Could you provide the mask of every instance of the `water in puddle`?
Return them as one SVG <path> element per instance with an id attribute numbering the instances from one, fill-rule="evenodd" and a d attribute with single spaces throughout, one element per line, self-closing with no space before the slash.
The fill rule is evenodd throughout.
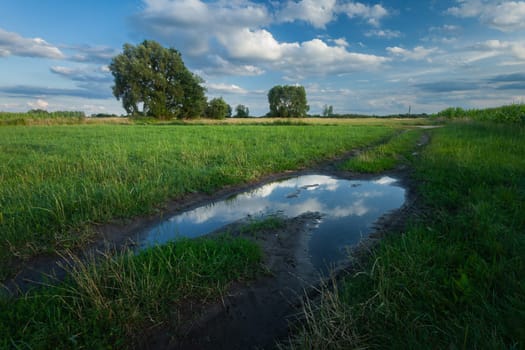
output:
<path id="1" fill-rule="evenodd" d="M 317 212 L 323 216 L 311 235 L 309 243 L 309 253 L 313 264 L 316 268 L 324 270 L 329 265 L 345 257 L 345 247 L 354 245 L 371 232 L 373 223 L 384 214 L 401 206 L 405 198 L 405 190 L 397 185 L 395 179 L 384 177 L 374 180 L 346 180 L 323 175 L 305 175 L 267 184 L 248 192 L 240 194 L 228 199 L 197 208 L 175 216 L 150 229 L 142 241 L 142 247 L 162 244 L 179 237 L 187 237 L 192 238 L 204 235 L 236 221 L 251 216 L 262 216 L 272 214 L 277 214 L 292 218 L 308 212 Z"/>

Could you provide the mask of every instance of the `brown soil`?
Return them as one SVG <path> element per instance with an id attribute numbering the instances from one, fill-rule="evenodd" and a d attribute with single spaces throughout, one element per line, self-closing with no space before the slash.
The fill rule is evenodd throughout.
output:
<path id="1" fill-rule="evenodd" d="M 206 305 L 186 305 L 176 328 L 162 328 L 149 332 L 149 336 L 145 338 L 142 347 L 151 349 L 274 349 L 276 340 L 287 338 L 290 324 L 300 316 L 302 301 L 305 295 L 314 295 L 322 279 L 310 263 L 307 250 L 309 234 L 319 216 L 315 213 L 311 213 L 285 220 L 284 227 L 270 232 L 259 232 L 255 237 L 249 236 L 262 247 L 265 257 L 264 266 L 268 273 L 253 282 L 233 285 L 220 301 Z M 124 222 L 116 222 L 98 227 L 99 239 L 82 252 L 77 252 L 80 256 L 101 250 L 106 246 L 124 249 L 133 243 L 139 233 L 166 217 L 170 217 L 179 213 L 259 186 L 266 183 L 298 175 L 313 174 L 326 174 L 348 179 L 374 178 L 378 176 L 338 171 L 337 164 L 356 154 L 352 151 L 343 157 L 325 162 L 311 169 L 270 175 L 253 183 L 229 187 L 211 195 L 195 194 L 167 203 L 160 214 L 137 218 Z M 362 257 L 386 233 L 402 230 L 408 216 L 413 214 L 417 207 L 414 187 L 409 175 L 410 168 L 402 167 L 385 174 L 398 179 L 407 191 L 406 201 L 403 207 L 382 217 L 376 224 L 375 233 L 354 249 L 354 255 Z M 5 290 L 14 295 L 42 281 L 42 273 L 60 279 L 66 275 L 62 265 L 67 264 L 67 259 L 49 256 L 35 258 L 27 263 L 14 278 L 4 283 Z M 348 260 L 342 263 L 334 273 L 341 275 L 354 267 Z M 240 222 L 230 226 L 228 231 L 238 235 Z M 426 134 L 420 141 L 418 147 L 426 145 L 429 140 Z"/>

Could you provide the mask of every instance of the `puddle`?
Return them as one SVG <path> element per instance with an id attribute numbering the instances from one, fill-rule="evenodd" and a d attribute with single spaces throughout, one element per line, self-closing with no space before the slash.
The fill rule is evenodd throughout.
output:
<path id="1" fill-rule="evenodd" d="M 276 214 L 291 218 L 310 212 L 320 213 L 321 217 L 311 234 L 308 247 L 312 263 L 317 269 L 324 270 L 332 264 L 345 257 L 345 247 L 355 245 L 372 231 L 372 224 L 380 217 L 390 211 L 401 207 L 405 199 L 405 190 L 396 184 L 396 180 L 389 177 L 382 177 L 375 180 L 348 180 L 322 175 L 305 175 L 267 184 L 251 191 L 239 194 L 228 199 L 197 208 L 172 217 L 149 230 L 140 241 L 140 247 L 146 247 L 163 243 L 181 237 L 195 238 L 211 232 L 241 219 Z"/>

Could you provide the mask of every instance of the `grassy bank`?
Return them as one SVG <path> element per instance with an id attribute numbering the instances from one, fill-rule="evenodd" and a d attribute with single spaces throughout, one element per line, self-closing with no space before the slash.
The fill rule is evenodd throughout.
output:
<path id="1" fill-rule="evenodd" d="M 0 127 L 0 279 L 9 274 L 8 262 L 15 256 L 25 258 L 44 252 L 53 252 L 82 244 L 90 235 L 88 224 L 104 222 L 115 218 L 130 217 L 150 212 L 165 200 L 193 192 L 212 192 L 224 186 L 254 180 L 266 174 L 304 167 L 315 162 L 382 139 L 395 132 L 395 127 L 371 126 L 256 126 L 252 125 L 226 126 L 215 125 L 151 126 L 86 125 L 80 126 L 24 127 Z"/>
<path id="2" fill-rule="evenodd" d="M 86 263 L 76 260 L 69 279 L 59 285 L 32 291 L 15 300 L 0 296 L 0 349 L 14 348 L 18 349 L 85 348 L 91 349 L 114 348 L 128 348 L 132 346 L 147 345 L 147 336 L 160 327 L 174 330 L 179 326 L 178 319 L 192 303 L 201 304 L 220 297 L 231 282 L 255 277 L 261 258 L 261 251 L 255 243 L 243 239 L 223 236 L 216 239 L 183 240 L 147 250 L 137 255 L 131 252 L 114 256 L 108 255 L 98 264 Z"/>
<path id="3" fill-rule="evenodd" d="M 448 108 L 436 114 L 434 117 L 450 119 L 462 119 L 467 120 L 467 119 L 479 121 L 490 121 L 500 123 L 510 123 L 525 124 L 525 104 L 513 104 L 499 107 L 482 109 L 463 109 L 459 107 L 454 107 Z"/>
<path id="4" fill-rule="evenodd" d="M 414 150 L 419 139 L 421 138 L 423 131 L 419 129 L 415 129 L 404 132 L 394 136 L 389 142 L 375 146 L 360 153 L 357 156 L 353 157 L 340 166 L 342 170 L 349 170 L 366 173 L 379 173 L 384 171 L 393 169 L 397 165 L 402 162 L 406 162 L 411 159 Z"/>
<path id="5" fill-rule="evenodd" d="M 427 348 L 468 349 L 479 348 L 496 349 L 525 347 L 525 239 L 525 129 L 521 126 L 474 122 L 470 123 L 452 123 L 441 129 L 432 130 L 432 142 L 414 164 L 419 192 L 426 210 L 426 217 L 414 217 L 405 233 L 385 238 L 359 273 L 345 279 L 334 292 L 325 292 L 320 310 L 306 307 L 309 321 L 292 346 L 296 348 L 339 349 L 363 347 L 416 349 Z"/>

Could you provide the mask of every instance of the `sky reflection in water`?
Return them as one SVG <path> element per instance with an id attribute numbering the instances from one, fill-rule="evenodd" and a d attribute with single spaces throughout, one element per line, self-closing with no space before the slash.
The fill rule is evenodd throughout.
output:
<path id="1" fill-rule="evenodd" d="M 353 245 L 370 233 L 372 224 L 384 214 L 401 206 L 405 198 L 405 190 L 395 184 L 396 180 L 389 177 L 384 177 L 369 181 L 339 179 L 323 175 L 305 175 L 278 182 L 270 183 L 252 191 L 240 194 L 229 199 L 203 206 L 173 217 L 150 229 L 142 241 L 142 247 L 165 243 L 178 237 L 197 237 L 208 233 L 247 216 L 259 216 L 277 213 L 292 218 L 308 212 L 317 212 L 322 214 L 322 218 L 313 232 L 309 244 L 309 250 L 314 266 L 323 270 L 330 264 L 344 257 L 346 246 Z"/>

